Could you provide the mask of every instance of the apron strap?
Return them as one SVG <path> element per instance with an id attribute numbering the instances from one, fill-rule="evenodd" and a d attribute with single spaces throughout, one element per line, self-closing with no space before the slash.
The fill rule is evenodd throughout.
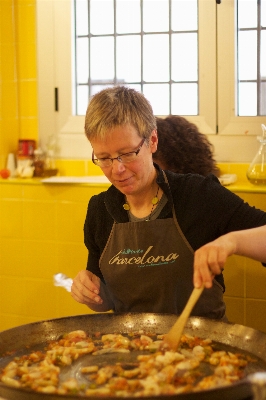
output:
<path id="1" fill-rule="evenodd" d="M 105 246 L 100 257 L 99 262 L 99 269 L 101 264 L 101 263 L 103 255 L 104 255 L 105 251 L 106 250 L 113 235 L 115 224 L 116 226 L 116 222 L 114 221 L 112 228 L 107 241 Z"/>
<path id="2" fill-rule="evenodd" d="M 193 255 L 194 253 L 194 251 L 190 244 L 183 233 L 181 229 L 177 220 L 175 210 L 174 205 L 173 203 L 172 210 L 173 218 L 176 226 L 179 232 L 179 233 L 183 239 L 187 246 L 191 252 Z M 162 171 L 164 176 L 165 183 L 167 184 L 170 191 L 171 191 L 167 176 L 166 177 L 165 171 Z"/>

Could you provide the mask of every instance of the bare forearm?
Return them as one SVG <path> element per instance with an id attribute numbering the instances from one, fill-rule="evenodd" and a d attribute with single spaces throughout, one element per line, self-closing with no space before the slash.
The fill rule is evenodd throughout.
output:
<path id="1" fill-rule="evenodd" d="M 236 246 L 234 254 L 242 255 L 262 262 L 266 262 L 266 225 L 261 227 L 243 231 L 238 231 L 230 233 L 232 239 Z"/>
<path id="2" fill-rule="evenodd" d="M 245 256 L 262 262 L 266 262 L 266 224 L 265 226 L 246 230 L 231 232 L 220 237 L 212 242 L 208 243 L 197 250 L 196 250 L 194 258 L 194 283 L 195 287 L 200 287 L 204 283 L 206 288 L 210 288 L 212 285 L 212 280 L 214 276 L 220 274 L 224 267 L 226 261 L 229 256 L 235 254 Z"/>

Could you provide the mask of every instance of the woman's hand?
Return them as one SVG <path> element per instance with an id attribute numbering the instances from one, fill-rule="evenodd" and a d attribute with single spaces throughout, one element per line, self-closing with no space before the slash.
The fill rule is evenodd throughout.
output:
<path id="1" fill-rule="evenodd" d="M 215 275 L 217 275 L 221 273 L 228 256 L 235 254 L 245 256 L 261 262 L 266 263 L 266 225 L 263 226 L 245 230 L 231 232 L 222 236 L 215 240 L 203 246 L 196 251 L 194 257 L 194 287 L 200 287 L 204 283 L 206 288 L 210 288 L 212 285 L 212 281 Z"/>
<path id="2" fill-rule="evenodd" d="M 74 299 L 78 302 L 86 305 L 95 311 L 109 311 L 112 307 L 111 303 L 108 297 L 105 285 L 101 282 L 100 278 L 91 272 L 86 270 L 81 270 L 78 274 L 74 279 L 71 289 L 71 294 Z"/>
<path id="3" fill-rule="evenodd" d="M 215 275 L 219 275 L 223 270 L 224 265 L 229 255 L 234 254 L 236 249 L 233 235 L 227 234 L 203 246 L 196 251 L 194 257 L 194 286 L 198 288 L 204 283 L 206 288 L 210 288 Z"/>

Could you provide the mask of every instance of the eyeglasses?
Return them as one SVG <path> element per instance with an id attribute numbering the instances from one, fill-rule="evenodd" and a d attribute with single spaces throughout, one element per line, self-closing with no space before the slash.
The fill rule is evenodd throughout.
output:
<path id="1" fill-rule="evenodd" d="M 141 142 L 137 150 L 128 153 L 122 154 L 120 156 L 113 158 L 97 158 L 99 159 L 94 158 L 94 152 L 93 150 L 92 157 L 92 162 L 96 165 L 102 168 L 108 167 L 112 165 L 114 160 L 116 160 L 123 164 L 129 163 L 135 160 L 141 149 L 144 143 L 145 139 L 145 137 Z"/>

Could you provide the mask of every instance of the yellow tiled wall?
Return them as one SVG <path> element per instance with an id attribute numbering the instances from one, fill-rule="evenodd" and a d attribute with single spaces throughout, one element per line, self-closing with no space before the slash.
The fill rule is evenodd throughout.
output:
<path id="1" fill-rule="evenodd" d="M 8 153 L 17 151 L 18 139 L 33 139 L 37 140 L 38 136 L 37 89 L 36 46 L 36 5 L 35 0 L 5 0 L 0 2 L 0 112 L 0 168 L 5 167 Z"/>
<path id="2" fill-rule="evenodd" d="M 43 185 L 39 183 L 15 183 L 11 184 L 1 182 L 0 187 L 0 296 L 0 331 L 15 326 L 40 320 L 87 313 L 90 311 L 86 306 L 76 303 L 65 289 L 53 286 L 53 275 L 61 271 L 73 279 L 79 270 L 86 268 L 87 256 L 87 251 L 83 242 L 83 227 L 89 198 L 94 194 L 104 190 L 103 186 L 96 187 L 85 185 Z"/>
<path id="3" fill-rule="evenodd" d="M 224 272 L 225 286 L 226 284 L 225 300 L 227 307 L 227 315 L 229 320 L 233 322 L 252 327 L 259 330 L 266 332 L 266 293 L 265 289 L 266 281 L 266 269 L 261 263 L 248 258 L 234 255 L 229 258 L 226 263 Z M 266 194 L 236 193 L 242 198 L 251 205 L 266 211 Z"/>
<path id="4" fill-rule="evenodd" d="M 87 251 L 83 242 L 83 226 L 88 202 L 91 195 L 106 189 L 107 185 L 44 185 L 33 179 L 28 181 L 13 183 L 1 181 L 0 186 L 0 306 L 0 331 L 15 326 L 40 320 L 87 313 L 89 309 L 73 300 L 70 294 L 65 289 L 53 286 L 53 275 L 58 272 L 62 272 L 71 277 L 75 276 L 78 271 L 86 268 Z M 266 319 L 261 317 L 266 314 L 266 296 L 265 292 L 266 270 L 260 263 L 240 256 L 232 256 L 227 261 L 224 274 L 226 287 L 225 299 L 227 306 L 227 314 L 230 321 L 253 327 L 266 332 Z M 266 194 L 237 193 L 251 204 L 266 211 Z"/>

